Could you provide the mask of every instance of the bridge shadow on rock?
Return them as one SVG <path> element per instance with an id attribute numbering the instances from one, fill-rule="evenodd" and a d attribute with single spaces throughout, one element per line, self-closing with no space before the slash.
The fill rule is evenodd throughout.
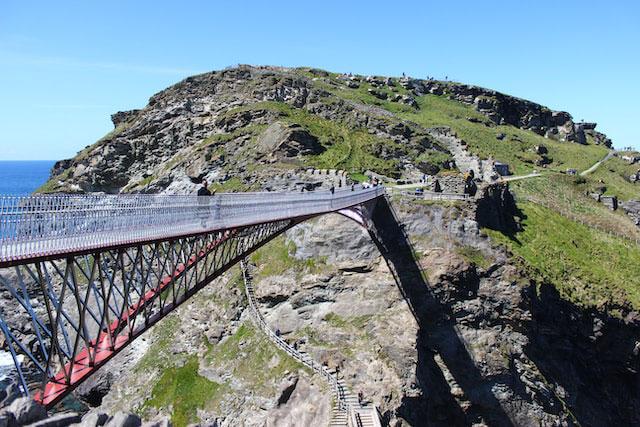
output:
<path id="1" fill-rule="evenodd" d="M 549 284 L 542 284 L 537 292 L 531 292 L 532 324 L 528 332 L 529 344 L 525 351 L 549 381 L 563 389 L 564 401 L 578 424 L 585 426 L 640 426 L 640 330 L 640 316 L 634 312 L 629 312 L 624 319 L 612 317 L 598 310 L 581 308 L 562 298 L 555 287 Z"/>
<path id="2" fill-rule="evenodd" d="M 416 397 L 405 397 L 397 414 L 415 426 L 435 426 L 468 425 L 483 420 L 493 426 L 512 426 L 513 424 L 491 391 L 491 384 L 483 378 L 478 368 L 472 360 L 447 313 L 446 305 L 440 301 L 428 284 L 417 260 L 411 243 L 388 200 L 381 198 L 373 212 L 372 219 L 374 227 L 370 229 L 370 234 L 385 260 L 401 292 L 412 312 L 418 324 L 417 350 L 418 356 L 416 371 L 417 385 L 421 392 Z M 464 410 L 453 396 L 440 364 L 444 364 L 465 394 L 465 398 L 472 403 Z"/>

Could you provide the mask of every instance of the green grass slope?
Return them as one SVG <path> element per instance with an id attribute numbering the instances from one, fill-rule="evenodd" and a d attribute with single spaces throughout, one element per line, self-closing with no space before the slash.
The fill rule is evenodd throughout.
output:
<path id="1" fill-rule="evenodd" d="M 491 230 L 486 230 L 492 239 L 507 246 L 518 256 L 535 269 L 539 278 L 555 285 L 564 298 L 582 307 L 594 307 L 618 316 L 629 309 L 640 310 L 640 247 L 632 242 L 617 238 L 571 220 L 550 209 L 529 202 L 519 204 L 525 216 L 523 223 L 524 229 L 513 237 Z"/>
<path id="2" fill-rule="evenodd" d="M 371 89 L 386 93 L 406 94 L 407 90 L 396 84 L 394 92 L 387 88 L 375 88 L 368 83 L 361 83 L 359 88 L 353 89 L 346 87 L 337 80 L 337 75 L 331 73 L 327 79 L 334 84 L 329 84 L 325 81 L 316 81 L 316 85 L 341 98 L 383 108 L 401 118 L 428 127 L 448 126 L 461 138 L 467 142 L 471 152 L 483 158 L 491 158 L 509 164 L 514 174 L 525 174 L 541 167 L 534 166 L 534 161 L 539 157 L 532 152 L 535 145 L 545 145 L 549 152 L 548 157 L 553 161 L 547 166 L 548 170 L 565 172 L 570 167 L 581 171 L 586 169 L 606 156 L 608 150 L 605 146 L 595 145 L 590 139 L 588 145 L 579 145 L 574 143 L 553 141 L 528 130 L 523 130 L 510 125 L 493 125 L 489 119 L 472 106 L 450 99 L 445 95 L 425 95 L 416 98 L 418 109 L 399 103 L 378 99 L 367 91 Z M 495 137 L 502 132 L 507 136 L 501 141 Z M 479 121 L 471 122 L 468 118 Z"/>
<path id="3" fill-rule="evenodd" d="M 590 182 L 590 187 L 595 190 L 597 187 L 604 186 L 606 187 L 605 195 L 614 195 L 623 200 L 640 199 L 640 183 L 633 183 L 629 181 L 628 177 L 636 172 L 640 169 L 640 165 L 636 164 L 632 165 L 618 157 L 613 157 L 602 163 L 594 172 L 586 176 Z"/>

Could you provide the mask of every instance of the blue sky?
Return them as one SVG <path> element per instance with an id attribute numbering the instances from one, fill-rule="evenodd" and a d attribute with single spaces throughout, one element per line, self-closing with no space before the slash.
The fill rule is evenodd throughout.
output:
<path id="1" fill-rule="evenodd" d="M 458 81 L 488 87 L 572 113 L 575 119 L 599 122 L 598 129 L 607 133 L 617 147 L 640 146 L 637 125 L 640 113 L 640 2 L 541 1 L 533 2 L 497 1 L 334 2 L 268 1 L 221 2 L 207 1 L 25 1 L 3 0 L 0 4 L 0 159 L 55 159 L 68 158 L 112 129 L 110 113 L 144 106 L 152 94 L 190 75 L 241 63 L 295 66 L 313 66 L 335 71 L 369 74 L 449 77 Z"/>

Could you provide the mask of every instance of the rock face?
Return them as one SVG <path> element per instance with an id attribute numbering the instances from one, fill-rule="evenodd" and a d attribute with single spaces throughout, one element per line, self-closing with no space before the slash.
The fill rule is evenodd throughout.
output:
<path id="1" fill-rule="evenodd" d="M 630 200 L 623 203 L 622 207 L 626 214 L 630 216 L 633 220 L 635 224 L 640 226 L 640 200 Z"/>
<path id="2" fill-rule="evenodd" d="M 478 200 L 442 204 L 424 204 L 398 197 L 391 198 L 399 223 L 383 204 L 372 235 L 343 216 L 329 215 L 300 224 L 259 251 L 250 261 L 256 263 L 255 293 L 264 316 L 275 331 L 329 367 L 338 369 L 347 384 L 380 409 L 385 425 L 416 425 L 632 425 L 640 423 L 638 318 L 616 320 L 570 305 L 546 284 L 530 281 L 519 262 L 503 249 L 494 246 L 482 230 L 483 226 L 509 235 L 520 227 L 517 207 L 507 185 L 480 185 Z M 365 157 L 367 175 L 411 179 L 422 176 L 425 170 L 455 167 L 489 183 L 497 176 L 494 163 L 468 154 L 464 142 L 448 128 L 422 128 L 380 108 L 335 97 L 316 82 L 326 83 L 325 71 L 245 66 L 192 77 L 153 96 L 145 108 L 113 115 L 114 131 L 73 159 L 54 167 L 58 189 L 77 191 L 192 193 L 201 178 L 235 188 L 312 190 L 327 184 L 346 185 L 345 173 L 312 163 L 322 156 Z M 251 324 L 237 270 L 232 270 L 200 292 L 114 358 L 109 365 L 77 389 L 77 396 L 93 409 L 81 419 L 81 426 L 141 426 L 142 420 L 129 412 L 139 413 L 148 425 L 167 425 L 163 416 L 174 416 L 181 424 L 220 425 L 327 425 L 331 412 L 331 394 L 324 382 L 276 350 Z M 487 116 L 486 126 L 504 122 L 557 139 L 580 142 L 589 135 L 605 144 L 592 123 L 576 125 L 567 113 L 550 111 L 541 106 L 476 87 L 435 81 L 344 75 L 338 79 L 344 87 L 356 88 L 367 82 L 376 88 L 368 96 L 420 108 L 414 97 L 426 93 L 441 94 L 471 105 Z M 442 187 L 456 191 L 466 182 L 459 177 L 442 178 Z M 440 164 L 422 164 L 424 156 L 437 153 Z M 348 150 L 336 152 L 335 141 L 349 139 Z M 207 398 L 202 402 L 188 392 L 205 389 Z M 8 422 L 18 417 L 8 409 L 2 416 Z M 22 334 L 31 333 L 27 321 Z"/>
<path id="3" fill-rule="evenodd" d="M 611 147 L 612 141 L 600 132 L 595 131 L 596 123 L 574 123 L 570 114 L 566 112 L 554 111 L 535 103 L 476 86 L 431 80 L 406 79 L 402 82 L 403 86 L 410 89 L 417 95 L 429 93 L 439 95 L 445 95 L 460 102 L 475 106 L 476 110 L 484 114 L 495 124 L 509 124 L 523 129 L 527 129 L 548 137 L 565 141 L 572 141 L 582 144 L 586 144 L 586 135 L 593 137 L 596 143 Z"/>
<path id="4" fill-rule="evenodd" d="M 484 125 L 509 124 L 555 139 L 585 143 L 587 137 L 610 147 L 610 140 L 596 131 L 593 123 L 574 123 L 568 113 L 552 111 L 540 105 L 474 86 L 425 80 L 380 78 L 367 79 L 357 76 L 341 76 L 329 78 L 318 70 L 241 66 L 236 68 L 194 76 L 154 95 L 144 109 L 117 113 L 112 116 L 115 129 L 99 141 L 80 152 L 74 159 L 58 162 L 52 172 L 52 182 L 48 189 L 69 192 L 191 192 L 196 188 L 194 182 L 203 178 L 223 184 L 234 178 L 235 188 L 264 187 L 270 176 L 287 167 L 328 167 L 322 163 L 338 158 L 351 167 L 366 169 L 391 178 L 414 180 L 426 171 L 433 173 L 446 168 L 456 167 L 463 171 L 474 170 L 477 176 L 489 182 L 496 177 L 493 162 L 470 155 L 462 141 L 448 129 L 428 129 L 400 118 L 391 111 L 338 96 L 341 90 L 365 81 L 374 86 L 369 93 L 375 98 L 421 108 L 414 97 L 429 93 L 440 94 L 475 107 L 489 118 Z M 409 92 L 399 94 L 396 82 Z M 429 164 L 430 153 L 439 159 Z"/>
<path id="5" fill-rule="evenodd" d="M 31 398 L 23 397 L 13 401 L 5 412 L 12 415 L 15 423 L 18 425 L 24 425 L 31 424 L 46 418 L 47 414 L 45 408 L 35 402 Z"/>
<path id="6" fill-rule="evenodd" d="M 320 154 L 326 150 L 315 137 L 299 125 L 288 125 L 280 122 L 276 122 L 271 125 L 258 137 L 257 148 L 266 153 L 272 153 L 281 159 L 299 156 Z"/>
<path id="7" fill-rule="evenodd" d="M 184 192 L 191 192 L 196 187 L 187 180 L 206 178 L 211 182 L 225 182 L 231 178 L 240 179 L 244 185 L 265 185 L 259 173 L 267 177 L 282 169 L 281 161 L 297 168 L 312 165 L 318 155 L 328 150 L 337 142 L 349 144 L 352 139 L 366 138 L 369 143 L 360 145 L 361 155 L 379 159 L 377 171 L 394 178 L 416 169 L 417 157 L 426 152 L 448 153 L 448 149 L 418 125 L 408 124 L 381 109 L 377 110 L 342 99 L 320 88 L 300 70 L 271 67 L 241 67 L 191 77 L 153 96 L 144 109 L 113 114 L 114 131 L 55 169 L 54 189 L 69 191 L 138 192 L 175 192 L 179 188 Z M 416 103 L 412 98 L 402 98 L 401 103 Z M 257 163 L 262 165 L 258 172 L 251 166 Z"/>

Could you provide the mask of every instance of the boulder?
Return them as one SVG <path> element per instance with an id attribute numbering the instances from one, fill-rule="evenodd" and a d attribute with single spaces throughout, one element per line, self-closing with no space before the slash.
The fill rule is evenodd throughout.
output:
<path id="1" fill-rule="evenodd" d="M 79 414 L 71 412 L 72 413 L 60 413 L 31 424 L 30 423 L 30 427 L 64 427 L 81 422 L 81 418 Z"/>
<path id="2" fill-rule="evenodd" d="M 387 98 L 387 94 L 383 92 L 373 89 L 367 89 L 368 93 L 379 99 L 384 100 L 388 99 Z"/>
<path id="3" fill-rule="evenodd" d="M 257 146 L 260 152 L 274 154 L 279 157 L 294 157 L 300 155 L 320 154 L 325 150 L 316 137 L 300 126 L 293 124 L 287 124 L 280 122 L 275 122 L 266 129 L 258 138 Z"/>
<path id="4" fill-rule="evenodd" d="M 47 414 L 45 407 L 36 402 L 31 397 L 22 397 L 13 401 L 7 410 L 9 412 L 14 415 L 16 424 L 21 425 L 31 424 L 46 418 Z"/>
<path id="5" fill-rule="evenodd" d="M 108 421 L 109 417 L 108 415 L 102 412 L 96 411 L 92 411 L 86 414 L 85 414 L 81 421 L 79 425 L 81 427 L 99 427 L 104 425 Z"/>
<path id="6" fill-rule="evenodd" d="M 615 211 L 618 207 L 618 200 L 616 196 L 601 196 L 600 198 L 600 202 L 606 206 L 611 210 Z"/>
<path id="7" fill-rule="evenodd" d="M 543 155 L 548 153 L 548 149 L 543 145 L 538 145 L 534 146 L 534 152 L 539 155 Z"/>
<path id="8" fill-rule="evenodd" d="M 540 158 L 535 161 L 535 165 L 540 166 L 545 166 L 552 163 L 552 159 L 551 159 L 545 155 L 541 155 Z"/>
<path id="9" fill-rule="evenodd" d="M 3 412 L 1 413 L 0 414 L 0 427 L 7 427 L 14 426 L 15 424 L 15 419 L 12 413 L 7 412 Z"/>
<path id="10" fill-rule="evenodd" d="M 55 163 L 51 170 L 50 175 L 52 178 L 61 174 L 71 166 L 73 162 L 73 159 L 65 159 L 55 162 Z"/>
<path id="11" fill-rule="evenodd" d="M 170 419 L 166 418 L 167 417 L 162 417 L 162 418 L 143 423 L 141 427 L 172 427 L 172 423 L 171 423 Z"/>
<path id="12" fill-rule="evenodd" d="M 621 205 L 626 214 L 631 217 L 631 218 L 637 226 L 640 224 L 640 200 L 630 200 L 625 202 Z"/>
<path id="13" fill-rule="evenodd" d="M 128 413 L 118 412 L 110 418 L 105 425 L 105 427 L 140 427 L 142 423 L 140 417 L 134 414 Z"/>
<path id="14" fill-rule="evenodd" d="M 417 108 L 419 107 L 416 101 L 413 97 L 407 95 L 403 95 L 400 101 L 401 102 L 404 104 L 409 105 L 415 108 Z"/>
<path id="15" fill-rule="evenodd" d="M 5 407 L 10 405 L 13 401 L 21 396 L 20 388 L 17 383 L 12 381 L 1 393 L 2 400 L 0 404 L 0 407 Z"/>
<path id="16" fill-rule="evenodd" d="M 140 109 L 136 109 L 132 110 L 115 112 L 117 113 L 111 115 L 111 119 L 114 126 L 114 128 L 122 124 L 127 122 L 133 118 L 139 113 Z"/>

